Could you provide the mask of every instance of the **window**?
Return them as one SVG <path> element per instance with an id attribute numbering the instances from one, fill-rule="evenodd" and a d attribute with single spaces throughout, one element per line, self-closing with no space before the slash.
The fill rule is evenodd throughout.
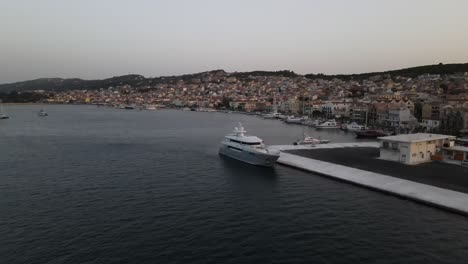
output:
<path id="1" fill-rule="evenodd" d="M 261 143 L 259 142 L 251 142 L 253 143 L 248 142 L 244 142 L 236 140 L 230 139 L 230 142 L 239 143 L 239 144 L 248 145 L 261 145 Z"/>
<path id="2" fill-rule="evenodd" d="M 237 147 L 228 146 L 229 149 L 237 151 L 242 152 L 242 149 L 236 148 Z"/>
<path id="3" fill-rule="evenodd" d="M 383 142 L 383 148 L 387 149 L 388 147 L 389 149 L 389 142 Z"/>
<path id="4" fill-rule="evenodd" d="M 398 148 L 398 143 L 397 142 L 393 142 L 391 145 L 391 147 L 393 150 L 397 150 Z"/>
<path id="5" fill-rule="evenodd" d="M 416 153 L 412 153 L 412 157 L 416 157 L 418 155 Z"/>

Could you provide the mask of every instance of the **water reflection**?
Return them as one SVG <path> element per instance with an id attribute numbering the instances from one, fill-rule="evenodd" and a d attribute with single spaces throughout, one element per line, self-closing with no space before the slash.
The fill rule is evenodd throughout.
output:
<path id="1" fill-rule="evenodd" d="M 226 176 L 234 181 L 241 182 L 248 182 L 252 184 L 259 183 L 274 183 L 277 179 L 278 176 L 275 167 L 268 167 L 256 166 L 240 161 L 221 155 L 219 155 Z"/>

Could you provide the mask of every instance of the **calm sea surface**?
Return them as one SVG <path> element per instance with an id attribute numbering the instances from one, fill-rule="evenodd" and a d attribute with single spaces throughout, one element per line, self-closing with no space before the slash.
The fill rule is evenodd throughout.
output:
<path id="1" fill-rule="evenodd" d="M 267 144 L 288 144 L 302 136 L 302 127 L 256 117 L 236 114 L 186 112 L 173 110 L 151 111 L 129 111 L 89 106 L 46 106 L 50 116 L 43 118 L 37 117 L 38 105 L 17 105 L 3 107 L 13 119 L 0 121 L 0 263 L 281 263 L 468 263 L 468 218 L 377 192 L 278 165 L 273 169 L 255 167 L 221 157 L 217 153 L 219 141 L 241 120 L 250 133 L 262 137 Z M 337 142 L 355 141 L 353 135 L 338 131 L 317 132 L 310 128 L 311 134 Z"/>

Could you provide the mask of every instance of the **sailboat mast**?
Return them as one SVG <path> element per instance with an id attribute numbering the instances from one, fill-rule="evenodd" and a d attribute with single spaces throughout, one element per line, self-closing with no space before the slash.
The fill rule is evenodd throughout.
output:
<path id="1" fill-rule="evenodd" d="M 368 109 L 369 109 L 367 106 L 366 111 L 365 125 L 366 129 L 368 125 Z"/>
<path id="2" fill-rule="evenodd" d="M 276 92 L 274 93 L 273 104 L 273 112 L 276 113 L 277 113 L 277 109 L 276 98 Z"/>
<path id="3" fill-rule="evenodd" d="M 305 113 L 305 106 L 304 101 L 304 97 L 302 97 L 302 108 L 303 106 L 302 112 L 303 117 Z"/>

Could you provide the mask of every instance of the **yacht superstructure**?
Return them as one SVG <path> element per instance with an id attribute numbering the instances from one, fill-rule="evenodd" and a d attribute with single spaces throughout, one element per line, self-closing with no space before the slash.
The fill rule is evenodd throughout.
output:
<path id="1" fill-rule="evenodd" d="M 328 120 L 316 126 L 316 128 L 330 128 L 328 129 L 332 128 L 334 129 L 336 128 L 340 128 L 340 125 L 333 119 L 329 119 L 331 120 Z"/>

